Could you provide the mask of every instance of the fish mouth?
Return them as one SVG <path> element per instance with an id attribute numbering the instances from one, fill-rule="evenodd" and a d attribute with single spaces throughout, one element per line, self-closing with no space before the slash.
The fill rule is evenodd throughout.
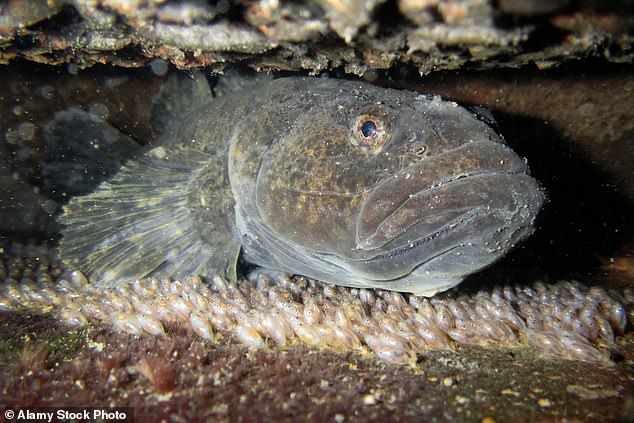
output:
<path id="1" fill-rule="evenodd" d="M 426 263 L 445 261 L 460 278 L 491 263 L 532 232 L 532 223 L 545 197 L 538 183 L 528 175 L 527 163 L 505 145 L 483 141 L 466 143 L 457 148 L 418 162 L 400 171 L 376 187 L 364 202 L 356 223 L 357 271 L 375 280 L 388 280 L 400 278 Z M 446 257 L 466 250 L 472 251 L 466 256 L 447 262 Z"/>

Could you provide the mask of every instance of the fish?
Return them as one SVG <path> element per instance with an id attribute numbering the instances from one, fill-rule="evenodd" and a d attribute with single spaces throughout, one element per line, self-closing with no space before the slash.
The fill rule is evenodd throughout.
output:
<path id="1" fill-rule="evenodd" d="M 264 269 L 309 277 L 330 284 L 361 288 L 377 288 L 429 296 L 456 286 L 467 276 L 493 264 L 534 231 L 536 217 L 546 197 L 540 183 L 530 175 L 527 161 L 514 152 L 484 115 L 439 97 L 374 85 L 367 82 L 324 77 L 249 77 L 229 75 L 212 88 L 203 76 L 192 74 L 170 78 L 158 96 L 152 111 L 152 122 L 159 136 L 150 146 L 128 155 L 119 168 L 89 191 L 74 195 L 57 218 L 63 227 L 58 254 L 70 266 L 81 270 L 98 286 L 120 286 L 144 277 L 181 279 L 194 274 L 210 280 L 215 274 L 235 281 L 240 260 Z M 81 134 L 80 118 L 74 117 L 72 132 Z M 63 135 L 63 125 L 54 132 Z"/>

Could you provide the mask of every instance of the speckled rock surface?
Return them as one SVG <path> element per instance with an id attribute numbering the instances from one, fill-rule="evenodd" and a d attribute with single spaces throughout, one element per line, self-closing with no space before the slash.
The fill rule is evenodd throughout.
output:
<path id="1" fill-rule="evenodd" d="M 426 0 L 370 1 L 353 0 L 283 1 L 256 0 L 205 2 L 195 1 L 109 1 L 75 0 L 35 1 L 9 0 L 0 7 L 0 61 L 5 63 L 17 57 L 48 64 L 69 63 L 84 68 L 101 62 L 130 67 L 143 66 L 156 57 L 183 68 L 209 66 L 220 69 L 228 63 L 241 61 L 255 68 L 302 70 L 318 73 L 334 67 L 344 67 L 346 71 L 360 76 L 378 69 L 387 69 L 399 63 L 411 64 L 422 73 L 440 69 L 456 69 L 466 67 L 486 69 L 535 63 L 542 68 L 586 57 L 599 57 L 612 62 L 630 62 L 632 58 L 632 33 L 634 14 L 630 1 L 601 2 L 589 0 L 574 2 L 565 0 L 549 2 L 541 1 Z"/>
<path id="2" fill-rule="evenodd" d="M 99 325 L 78 331 L 60 327 L 49 318 L 2 314 L 0 320 L 4 360 L 12 360 L 13 366 L 2 365 L 3 378 L 0 384 L 0 405 L 39 405 L 58 406 L 76 404 L 134 406 L 138 421 L 156 420 L 189 421 L 212 419 L 220 421 L 421 421 L 582 421 L 627 421 L 632 415 L 632 380 L 624 366 L 581 365 L 570 361 L 544 360 L 522 351 L 494 351 L 472 347 L 453 352 L 433 352 L 419 356 L 416 369 L 388 365 L 357 353 L 336 353 L 299 347 L 287 350 L 253 349 L 234 344 L 221 343 L 213 345 L 196 338 L 179 327 L 169 327 L 167 337 L 117 335 Z M 4 346 L 10 342 L 15 350 L 9 353 Z"/>

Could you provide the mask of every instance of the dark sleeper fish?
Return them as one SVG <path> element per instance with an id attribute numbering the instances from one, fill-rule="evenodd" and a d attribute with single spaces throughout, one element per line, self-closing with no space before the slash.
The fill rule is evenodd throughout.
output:
<path id="1" fill-rule="evenodd" d="M 157 103 L 156 123 L 163 134 L 155 147 L 127 161 L 115 175 L 91 193 L 72 198 L 59 219 L 65 227 L 59 253 L 70 264 L 88 273 L 95 283 L 108 287 L 146 276 L 182 278 L 195 273 L 205 276 L 220 274 L 233 279 L 240 248 L 246 261 L 266 268 L 306 276 L 337 285 L 405 291 L 428 296 L 456 285 L 466 276 L 491 264 L 533 231 L 533 221 L 545 197 L 537 182 L 529 176 L 526 162 L 507 147 L 497 133 L 468 110 L 438 98 L 339 79 L 292 77 L 250 82 L 247 87 L 213 97 L 206 83 L 200 79 L 189 82 L 176 78 L 167 85 L 180 100 L 170 103 L 168 95 Z"/>

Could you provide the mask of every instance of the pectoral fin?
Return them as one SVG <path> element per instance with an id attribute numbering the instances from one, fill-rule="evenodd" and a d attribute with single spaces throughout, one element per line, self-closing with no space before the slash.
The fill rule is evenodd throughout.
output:
<path id="1" fill-rule="evenodd" d="M 239 251 L 239 244 L 230 234 L 219 233 L 217 237 L 201 236 L 206 231 L 200 227 L 200 212 L 191 203 L 196 194 L 195 190 L 201 183 L 197 180 L 204 172 L 209 156 L 201 152 L 189 149 L 166 149 L 158 146 L 138 159 L 129 161 L 113 178 L 101 184 L 94 193 L 73 198 L 65 207 L 59 221 L 64 225 L 63 236 L 59 248 L 61 257 L 70 265 L 88 274 L 94 283 L 104 286 L 116 286 L 147 276 L 182 278 L 191 275 L 212 276 L 216 274 L 235 278 L 236 259 Z M 210 222 L 222 216 L 209 216 Z"/>

